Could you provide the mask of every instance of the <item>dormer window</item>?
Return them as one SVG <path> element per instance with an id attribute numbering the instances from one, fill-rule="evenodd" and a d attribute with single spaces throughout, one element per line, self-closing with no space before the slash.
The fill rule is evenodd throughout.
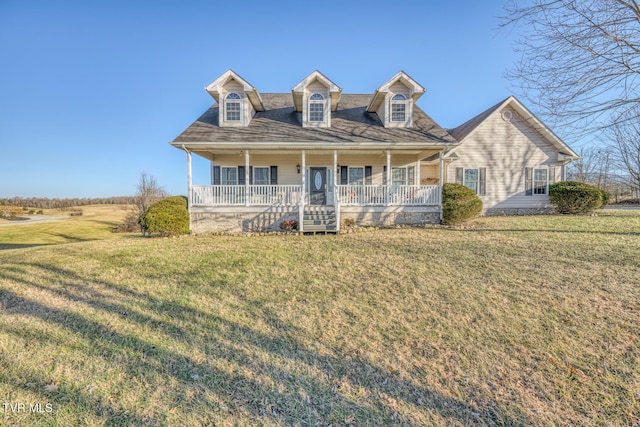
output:
<path id="1" fill-rule="evenodd" d="M 248 127 L 256 112 L 261 112 L 265 110 L 262 98 L 257 89 L 251 85 L 245 80 L 232 70 L 229 70 L 206 87 L 206 91 L 213 97 L 218 105 L 217 124 L 221 127 Z"/>
<path id="2" fill-rule="evenodd" d="M 225 101 L 226 121 L 241 121 L 241 97 L 237 92 L 232 92 L 227 95 Z"/>
<path id="3" fill-rule="evenodd" d="M 391 104 L 391 122 L 405 122 L 406 120 L 407 102 L 407 98 L 402 94 L 396 94 L 392 97 Z"/>
<path id="4" fill-rule="evenodd" d="M 425 89 L 405 73 L 401 71 L 376 90 L 366 110 L 369 113 L 376 113 L 384 127 L 409 128 L 413 127 L 413 106 L 420 96 L 425 93 Z"/>
<path id="5" fill-rule="evenodd" d="M 310 96 L 309 101 L 309 122 L 324 122 L 325 99 L 324 95 L 317 93 L 315 93 Z"/>

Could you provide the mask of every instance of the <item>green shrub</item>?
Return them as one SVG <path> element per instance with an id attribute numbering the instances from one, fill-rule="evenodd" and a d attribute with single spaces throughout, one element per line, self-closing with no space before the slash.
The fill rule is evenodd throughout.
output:
<path id="1" fill-rule="evenodd" d="M 574 181 L 561 181 L 550 186 L 549 191 L 550 201 L 556 208 L 557 212 L 565 214 L 574 214 L 589 213 L 596 209 L 601 208 L 608 199 L 608 195 L 603 191 L 594 186 L 580 182 Z"/>
<path id="2" fill-rule="evenodd" d="M 607 191 L 601 190 L 602 196 L 602 203 L 601 207 L 603 207 L 609 204 L 610 199 L 610 195 Z"/>
<path id="3" fill-rule="evenodd" d="M 146 212 L 140 216 L 139 223 L 143 230 L 143 234 L 167 236 L 173 236 L 189 233 L 189 215 L 187 207 L 187 199 L 183 196 L 175 196 L 166 198 L 157 202 L 150 206 Z"/>
<path id="4" fill-rule="evenodd" d="M 462 222 L 479 215 L 482 210 L 482 202 L 474 191 L 463 185 L 455 183 L 445 183 L 443 186 L 443 207 L 443 224 L 453 224 Z"/>

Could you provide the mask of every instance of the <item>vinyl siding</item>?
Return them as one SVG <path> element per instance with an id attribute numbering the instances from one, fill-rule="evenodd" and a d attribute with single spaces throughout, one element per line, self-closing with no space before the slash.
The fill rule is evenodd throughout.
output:
<path id="1" fill-rule="evenodd" d="M 447 166 L 447 182 L 455 182 L 455 168 L 486 168 L 486 195 L 481 197 L 485 209 L 496 208 L 539 208 L 549 206 L 549 195 L 525 196 L 525 167 L 555 167 L 556 180 L 560 179 L 561 164 L 557 160 L 558 151 L 541 134 L 528 124 L 514 111 L 508 108 L 513 116 L 510 122 L 503 119 L 501 114 L 504 110 L 496 112 L 488 118 L 471 134 L 465 139 L 456 153 L 459 159 Z"/>
<path id="2" fill-rule="evenodd" d="M 301 154 L 254 154 L 250 154 L 250 166 L 278 166 L 278 185 L 300 185 L 302 177 L 297 172 L 296 164 L 302 164 Z M 383 175 L 386 164 L 386 156 L 372 155 L 338 154 L 338 163 L 342 166 L 361 167 L 372 166 L 372 185 L 382 185 L 384 181 Z M 320 154 L 310 153 L 306 155 L 306 167 L 327 167 L 330 171 L 333 167 L 333 152 L 326 154 Z M 213 165 L 227 167 L 244 166 L 245 162 L 244 155 L 214 155 Z M 416 157 L 412 155 L 391 155 L 391 167 L 401 167 L 416 166 Z"/>

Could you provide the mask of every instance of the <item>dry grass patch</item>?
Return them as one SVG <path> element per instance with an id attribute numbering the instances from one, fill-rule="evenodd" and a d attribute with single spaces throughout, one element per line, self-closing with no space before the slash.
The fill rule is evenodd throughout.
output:
<path id="1" fill-rule="evenodd" d="M 335 236 L 189 237 L 170 239 L 120 239 L 0 252 L 0 394 L 12 402 L 50 402 L 56 410 L 49 414 L 0 413 L 0 422 L 33 425 L 489 425 L 634 425 L 640 415 L 640 288 L 640 214 L 611 211 L 596 217 L 549 217 L 481 218 L 461 228 L 405 229 Z"/>

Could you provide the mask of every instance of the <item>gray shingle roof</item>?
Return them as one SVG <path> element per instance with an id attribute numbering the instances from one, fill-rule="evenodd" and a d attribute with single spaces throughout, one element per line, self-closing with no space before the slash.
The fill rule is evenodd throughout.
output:
<path id="1" fill-rule="evenodd" d="M 236 142 L 240 143 L 283 142 L 321 143 L 326 142 L 358 143 L 363 142 L 373 143 L 378 142 L 382 143 L 397 142 L 433 144 L 457 143 L 450 135 L 418 107 L 413 105 L 413 128 L 385 128 L 376 114 L 365 112 L 372 95 L 343 94 L 337 109 L 331 114 L 331 128 L 302 128 L 300 114 L 294 110 L 292 94 L 261 94 L 266 110 L 262 112 L 257 112 L 247 127 L 221 127 L 217 125 L 219 110 L 217 103 L 211 107 L 171 143 L 176 146 L 183 144 L 194 143 Z"/>
<path id="2" fill-rule="evenodd" d="M 457 127 L 448 131 L 457 141 L 461 141 L 486 119 L 505 102 L 505 101 L 510 98 L 506 98 L 468 121 Z"/>

